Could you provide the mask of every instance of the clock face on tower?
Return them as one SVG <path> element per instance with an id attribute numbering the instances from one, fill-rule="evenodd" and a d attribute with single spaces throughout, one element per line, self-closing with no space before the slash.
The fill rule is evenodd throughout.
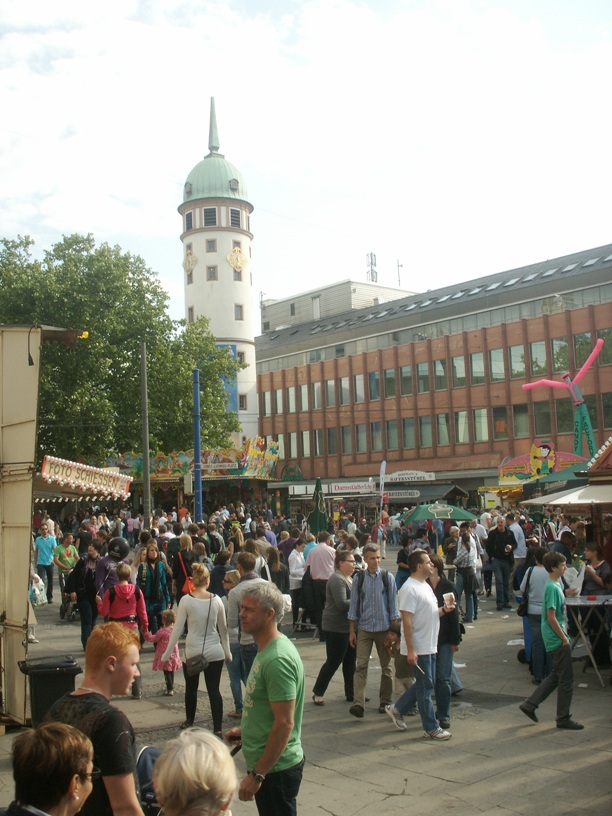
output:
<path id="1" fill-rule="evenodd" d="M 227 256 L 228 261 L 234 270 L 241 272 L 245 270 L 248 265 L 248 258 L 245 256 L 240 247 L 234 247 Z"/>

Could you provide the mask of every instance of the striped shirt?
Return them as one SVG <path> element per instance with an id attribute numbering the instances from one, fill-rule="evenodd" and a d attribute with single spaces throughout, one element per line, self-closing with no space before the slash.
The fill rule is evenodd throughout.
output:
<path id="1" fill-rule="evenodd" d="M 353 580 L 348 618 L 358 623 L 358 628 L 368 632 L 379 632 L 389 630 L 390 620 L 396 620 L 400 618 L 397 602 L 397 592 L 394 576 L 387 571 L 386 575 L 387 591 L 385 591 L 383 581 L 383 572 L 380 568 L 373 574 L 367 570 L 363 572 L 363 580 L 360 593 L 360 582 L 357 577 Z"/>

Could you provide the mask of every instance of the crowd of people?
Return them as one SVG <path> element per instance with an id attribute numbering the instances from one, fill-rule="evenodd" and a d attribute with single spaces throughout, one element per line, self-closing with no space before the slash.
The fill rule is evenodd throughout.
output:
<path id="1" fill-rule="evenodd" d="M 203 673 L 216 737 L 243 749 L 249 771 L 238 787 L 241 800 L 255 799 L 260 813 L 295 813 L 303 762 L 300 734 L 304 689 L 303 668 L 296 648 L 281 632 L 297 632 L 308 626 L 325 644 L 325 658 L 312 689 L 312 704 L 323 708 L 331 680 L 340 667 L 349 715 L 361 720 L 365 716 L 369 661 L 374 648 L 381 668 L 377 708 L 400 730 L 407 730 L 406 717 L 419 716 L 425 736 L 437 741 L 451 738 L 451 695 L 462 687 L 452 664 L 468 625 L 478 620 L 479 599 L 492 596 L 494 576 L 496 610 L 511 610 L 514 593 L 523 591 L 528 597 L 527 621 L 532 635 L 531 668 L 536 689 L 520 708 L 533 721 L 537 707 L 558 687 L 557 727 L 582 728 L 571 716 L 571 663 L 564 597 L 574 591 L 562 580 L 567 566 L 583 566 L 582 594 L 592 596 L 612 591 L 611 542 L 593 543 L 585 521 L 552 513 L 537 527 L 520 508 L 496 509 L 459 524 L 437 519 L 407 525 L 384 509 L 371 524 L 343 513 L 333 527 L 314 536 L 306 531 L 303 517 L 288 518 L 240 506 L 221 507 L 204 521 L 193 523 L 186 506 L 145 520 L 126 511 L 68 516 L 60 524 L 45 516 L 35 520 L 36 573 L 45 586 L 46 599 L 53 604 L 55 565 L 60 593 L 78 606 L 87 669 L 81 689 L 55 706 L 52 718 L 74 725 L 101 717 L 121 721 L 108 702 L 112 693 L 143 694 L 137 654 L 147 641 L 156 649 L 152 670 L 163 672 L 165 696 L 175 694 L 174 672 L 183 669 L 185 704 L 184 735 L 175 748 L 194 757 L 211 750 L 211 743 L 191 736 L 196 720 L 200 677 Z M 131 803 L 133 792 L 124 778 L 131 770 L 98 760 L 92 725 L 94 761 L 101 770 L 103 789 L 93 784 L 92 812 L 110 813 L 118 796 Z M 221 684 L 225 663 L 234 707 L 228 715 L 241 723 L 224 735 Z M 598 666 L 610 666 L 609 636 L 591 632 Z M 199 781 L 194 777 L 186 788 L 197 796 Z M 102 649 L 98 632 L 110 632 Z M 134 734 L 121 720 L 128 743 Z M 177 645 L 184 636 L 184 658 Z M 219 801 L 229 802 L 225 787 Z"/>

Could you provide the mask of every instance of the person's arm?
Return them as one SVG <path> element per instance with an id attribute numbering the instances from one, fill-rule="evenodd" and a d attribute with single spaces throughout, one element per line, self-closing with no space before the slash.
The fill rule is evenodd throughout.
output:
<path id="1" fill-rule="evenodd" d="M 274 718 L 272 726 L 270 730 L 264 751 L 251 770 L 264 776 L 271 770 L 282 755 L 288 743 L 294 724 L 295 700 L 269 702 Z M 244 801 L 251 801 L 261 786 L 251 774 L 247 774 L 241 781 L 239 789 L 239 800 Z"/>
<path id="2" fill-rule="evenodd" d="M 387 587 L 389 595 L 389 599 L 390 621 L 400 620 L 400 614 L 398 606 L 397 589 L 394 577 L 391 573 L 387 573 Z"/>
<path id="3" fill-rule="evenodd" d="M 239 594 L 234 587 L 228 594 L 227 623 L 228 628 L 233 631 L 237 630 L 239 625 Z"/>
<path id="4" fill-rule="evenodd" d="M 104 617 L 108 616 L 110 612 L 110 588 L 105 592 L 103 600 L 102 598 L 101 600 L 99 595 L 96 596 L 97 605 L 99 614 Z"/>
<path id="5" fill-rule="evenodd" d="M 413 638 L 413 621 L 414 613 L 402 610 L 401 612 L 402 620 L 402 626 L 407 648 L 407 661 L 412 665 L 416 665 L 418 660 L 417 654 L 414 649 Z"/>
<path id="6" fill-rule="evenodd" d="M 138 619 L 139 629 L 142 631 L 147 631 L 149 626 L 148 617 L 146 609 L 146 605 L 143 591 L 140 591 L 136 603 L 136 614 Z"/>
<path id="7" fill-rule="evenodd" d="M 563 645 L 569 645 L 569 641 L 567 636 L 559 624 L 556 615 L 554 607 L 547 607 L 547 621 L 548 623 L 555 633 L 561 640 Z"/>
<path id="8" fill-rule="evenodd" d="M 177 618 L 172 633 L 165 651 L 162 656 L 162 661 L 168 660 L 184 629 L 186 621 L 186 604 L 183 603 L 183 597 L 177 608 Z M 187 598 L 190 596 L 184 596 Z"/>
<path id="9" fill-rule="evenodd" d="M 142 816 L 142 811 L 135 788 L 134 775 L 130 773 L 110 776 L 103 776 L 102 779 L 107 792 L 112 811 L 114 816 Z"/>
<path id="10" fill-rule="evenodd" d="M 217 609 L 217 626 L 220 636 L 221 644 L 225 655 L 225 659 L 229 664 L 232 660 L 232 657 L 229 642 L 228 630 L 226 620 L 225 610 L 222 600 L 215 596 L 215 601 Z"/>

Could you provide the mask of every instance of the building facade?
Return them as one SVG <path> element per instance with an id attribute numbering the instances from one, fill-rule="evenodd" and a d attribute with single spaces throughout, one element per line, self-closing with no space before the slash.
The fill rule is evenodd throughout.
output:
<path id="1" fill-rule="evenodd" d="M 209 154 L 190 171 L 184 186 L 183 201 L 178 210 L 182 218 L 182 233 L 185 304 L 185 317 L 188 324 L 203 316 L 207 317 L 217 345 L 230 347 L 235 358 L 247 366 L 239 372 L 236 382 L 227 385 L 229 397 L 228 409 L 237 413 L 243 432 L 233 441 L 239 448 L 243 438 L 256 438 L 258 426 L 258 405 L 256 387 L 255 339 L 255 317 L 253 305 L 251 259 L 251 244 L 253 237 L 250 224 L 252 210 L 242 173 L 220 153 L 214 99 L 211 99 L 209 138 Z"/>
<path id="2" fill-rule="evenodd" d="M 256 340 L 261 435 L 279 439 L 280 455 L 276 476 L 281 487 L 284 473 L 300 474 L 306 482 L 318 476 L 331 480 L 361 481 L 378 475 L 381 460 L 386 460 L 388 473 L 406 470 L 433 472 L 435 482 L 453 482 L 468 492 L 497 483 L 497 469 L 503 460 L 528 453 L 534 439 L 549 439 L 557 450 L 574 451 L 573 403 L 563 391 L 545 387 L 523 391 L 523 384 L 544 378 L 559 380 L 562 373 L 579 371 L 598 338 L 605 340 L 602 352 L 580 384 L 599 446 L 612 432 L 612 244 L 433 291 L 268 331 Z"/>

